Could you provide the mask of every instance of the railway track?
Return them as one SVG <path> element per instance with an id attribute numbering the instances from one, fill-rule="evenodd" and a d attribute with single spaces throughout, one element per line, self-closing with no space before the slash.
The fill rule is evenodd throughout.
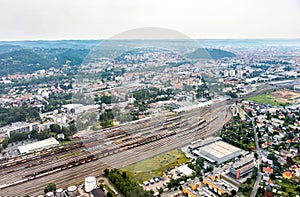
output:
<path id="1" fill-rule="evenodd" d="M 18 195 L 18 192 L 22 191 L 22 194 L 28 193 L 32 195 L 36 195 L 42 193 L 41 191 L 48 182 L 52 180 L 57 183 L 59 187 L 65 187 L 78 182 L 82 182 L 84 176 L 101 174 L 103 169 L 107 167 L 122 167 L 131 163 L 139 161 L 185 145 L 194 140 L 194 138 L 198 139 L 215 132 L 219 130 L 223 125 L 218 126 L 217 122 L 225 122 L 231 118 L 228 114 L 224 114 L 225 109 L 217 109 L 220 108 L 224 108 L 224 104 L 211 111 L 217 115 L 215 116 L 208 115 L 212 120 L 202 129 L 201 124 L 197 130 L 197 124 L 192 124 L 192 122 L 199 121 L 199 117 L 195 118 L 191 118 L 200 114 L 205 115 L 202 113 L 209 111 L 209 109 L 200 113 L 196 110 L 189 113 L 185 116 L 177 119 L 180 120 L 187 120 L 188 124 L 180 128 L 176 128 L 172 131 L 167 132 L 175 132 L 175 134 L 154 140 L 147 143 L 142 143 L 129 149 L 113 149 L 105 153 L 98 150 L 90 153 L 93 154 L 99 159 L 83 165 L 68 168 L 62 171 L 39 178 L 39 184 L 36 179 L 11 187 L 5 188 L 0 190 L 0 194 L 4 193 L 5 194 Z M 143 127 L 142 133 L 146 132 L 150 133 L 146 137 L 152 134 L 152 128 L 148 129 Z M 189 129 L 194 129 L 196 131 L 179 136 L 180 132 L 182 134 Z M 29 175 L 36 168 L 29 168 Z M 30 189 L 19 188 L 22 184 L 25 188 L 27 185 Z M 14 188 L 18 188 L 21 190 L 14 190 Z M 0 180 L 0 185 L 4 183 Z M 139 123 L 143 125 L 143 122 Z M 66 181 L 61 181 L 60 179 L 64 180 Z M 27 183 L 32 183 L 31 185 Z M 154 134 L 160 133 L 158 132 Z"/>
<path id="2" fill-rule="evenodd" d="M 40 151 L 26 155 L 23 155 L 19 156 L 6 160 L 4 160 L 0 161 L 0 167 L 1 171 L 2 169 L 9 168 L 20 165 L 26 165 L 29 163 L 34 163 L 34 161 L 43 160 L 44 158 L 53 157 L 67 153 L 67 152 L 77 150 L 83 147 L 83 143 L 81 142 L 77 143 L 74 143 L 69 145 L 56 147 L 51 149 Z"/>

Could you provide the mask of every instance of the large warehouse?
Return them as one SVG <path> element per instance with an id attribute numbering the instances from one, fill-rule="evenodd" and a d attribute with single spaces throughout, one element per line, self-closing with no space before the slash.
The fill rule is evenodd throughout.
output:
<path id="1" fill-rule="evenodd" d="M 223 163 L 229 160 L 239 156 L 241 155 L 241 149 L 240 149 L 225 142 L 221 141 L 218 141 L 202 147 L 193 151 L 193 154 L 198 156 L 202 157 L 208 161 L 212 163 L 219 164 Z"/>
<path id="2" fill-rule="evenodd" d="M 53 147 L 59 145 L 59 142 L 54 138 L 52 137 L 50 138 L 36 142 L 24 145 L 23 146 L 19 146 L 18 149 L 21 154 L 29 153 Z"/>

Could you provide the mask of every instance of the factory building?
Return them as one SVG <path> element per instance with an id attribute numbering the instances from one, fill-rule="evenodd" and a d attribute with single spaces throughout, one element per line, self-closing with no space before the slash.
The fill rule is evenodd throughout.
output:
<path id="1" fill-rule="evenodd" d="M 85 180 L 84 186 L 85 192 L 90 192 L 97 187 L 97 185 L 96 178 L 93 176 L 88 176 L 90 177 L 86 177 Z"/>
<path id="2" fill-rule="evenodd" d="M 33 152 L 38 151 L 49 148 L 54 147 L 59 145 L 59 142 L 54 138 L 52 137 L 50 138 L 36 142 L 24 145 L 18 147 L 19 152 L 22 154 L 30 153 Z"/>
<path id="3" fill-rule="evenodd" d="M 234 175 L 236 179 L 238 179 L 243 176 L 247 174 L 252 171 L 255 165 L 254 160 L 254 158 L 252 154 L 250 155 L 245 157 L 240 159 L 240 160 L 232 164 L 232 165 L 230 169 L 230 173 Z"/>
<path id="4" fill-rule="evenodd" d="M 221 141 L 221 138 L 219 137 L 209 137 L 203 140 L 199 139 L 201 140 L 197 140 L 191 143 L 191 144 L 188 148 L 192 151 L 200 148 L 213 143 L 219 141 Z"/>
<path id="5" fill-rule="evenodd" d="M 77 195 L 77 187 L 73 185 L 74 186 L 69 186 L 67 189 L 67 193 L 69 197 L 76 197 Z"/>
<path id="6" fill-rule="evenodd" d="M 195 155 L 203 158 L 209 162 L 215 164 L 220 164 L 230 160 L 241 155 L 241 149 L 222 141 L 216 141 L 197 149 L 196 149 L 191 152 Z"/>

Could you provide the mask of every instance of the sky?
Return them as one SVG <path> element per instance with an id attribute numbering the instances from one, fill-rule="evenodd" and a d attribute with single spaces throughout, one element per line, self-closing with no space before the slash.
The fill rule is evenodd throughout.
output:
<path id="1" fill-rule="evenodd" d="M 167 28 L 186 35 L 191 38 L 203 39 L 214 38 L 220 39 L 225 38 L 300 38 L 300 0 L 0 0 L 0 40 L 32 40 L 87 39 L 107 39 L 122 32 L 138 28 L 147 27 L 152 27 Z"/>

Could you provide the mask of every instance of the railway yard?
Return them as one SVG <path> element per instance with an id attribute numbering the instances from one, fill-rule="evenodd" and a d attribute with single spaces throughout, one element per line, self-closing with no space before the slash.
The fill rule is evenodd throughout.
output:
<path id="1" fill-rule="evenodd" d="M 16 157 L 6 160 L 0 161 L 0 196 L 17 196 L 27 194 L 34 196 L 42 194 L 45 186 L 50 182 L 55 182 L 58 187 L 66 188 L 71 185 L 78 184 L 82 182 L 86 176 L 100 176 L 105 168 L 120 168 L 125 166 L 157 155 L 183 146 L 193 141 L 213 134 L 223 127 L 232 117 L 230 109 L 230 101 L 220 101 L 211 105 L 176 114 L 171 114 L 148 118 L 143 119 L 111 128 L 90 132 L 80 136 L 70 144 Z"/>

